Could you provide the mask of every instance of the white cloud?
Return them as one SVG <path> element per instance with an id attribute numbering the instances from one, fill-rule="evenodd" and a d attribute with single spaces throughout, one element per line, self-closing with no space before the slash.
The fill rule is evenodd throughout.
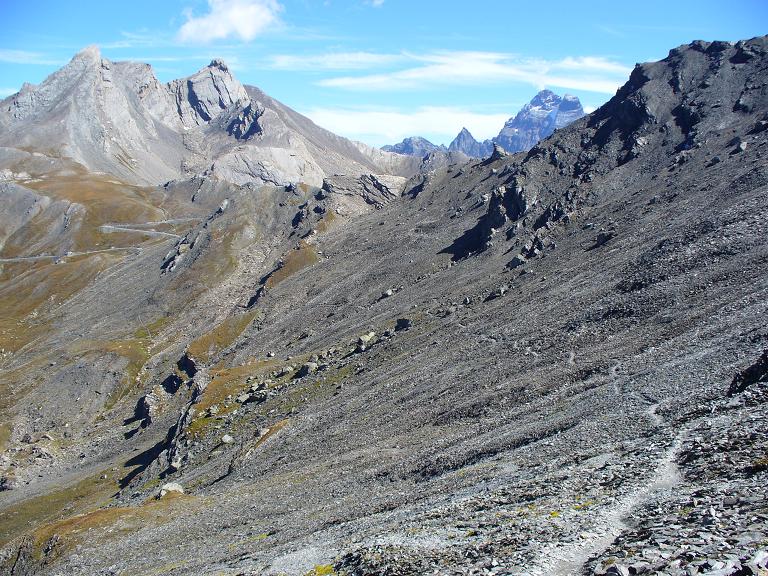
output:
<path id="1" fill-rule="evenodd" d="M 487 52 L 451 51 L 408 56 L 415 64 L 410 67 L 386 73 L 357 76 L 346 76 L 326 79 L 319 82 L 322 86 L 359 91 L 384 91 L 413 90 L 455 85 L 484 85 L 514 82 L 529 84 L 539 89 L 547 86 L 611 94 L 625 81 L 631 69 L 619 63 L 600 57 L 570 57 L 559 60 L 527 59 L 510 54 Z"/>
<path id="2" fill-rule="evenodd" d="M 302 56 L 300 55 L 275 55 L 271 57 L 270 67 L 277 69 L 296 71 L 368 69 L 392 64 L 408 58 L 401 54 L 382 54 L 367 52 L 340 52 Z"/>
<path id="3" fill-rule="evenodd" d="M 435 106 L 419 108 L 410 112 L 388 109 L 325 108 L 319 107 L 302 112 L 320 126 L 347 137 L 377 145 L 390 144 L 401 141 L 405 137 L 417 135 L 425 137 L 437 144 L 450 142 L 465 126 L 479 141 L 497 135 L 509 114 L 479 113 L 464 108 Z"/>
<path id="4" fill-rule="evenodd" d="M 4 88 L 0 87 L 0 98 L 4 98 L 11 95 L 16 93 L 19 90 L 15 88 Z"/>
<path id="5" fill-rule="evenodd" d="M 250 41 L 279 23 L 279 14 L 283 9 L 282 5 L 276 0 L 207 0 L 210 10 L 208 14 L 196 17 L 187 12 L 187 21 L 183 24 L 178 33 L 178 39 L 183 42 L 209 43 L 210 41 L 233 37 L 245 41 Z"/>
<path id="6" fill-rule="evenodd" d="M 385 0 L 368 0 L 367 4 L 368 4 L 374 7 L 381 7 L 384 3 Z"/>
<path id="7" fill-rule="evenodd" d="M 63 65 L 65 62 L 40 53 L 21 50 L 4 49 L 0 49 L 0 61 L 14 64 L 37 65 Z"/>

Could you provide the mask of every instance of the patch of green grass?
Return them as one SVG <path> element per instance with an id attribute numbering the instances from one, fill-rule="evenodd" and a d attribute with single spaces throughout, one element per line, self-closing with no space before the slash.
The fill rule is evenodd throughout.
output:
<path id="1" fill-rule="evenodd" d="M 336 575 L 333 565 L 316 565 L 313 569 L 307 572 L 305 576 L 332 576 Z"/>

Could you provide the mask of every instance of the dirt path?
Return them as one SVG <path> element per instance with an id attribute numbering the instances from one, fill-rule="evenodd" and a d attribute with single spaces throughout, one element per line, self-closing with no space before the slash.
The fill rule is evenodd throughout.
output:
<path id="1" fill-rule="evenodd" d="M 152 229 L 134 228 L 134 227 L 115 225 L 103 225 L 98 228 L 105 232 L 120 232 L 137 233 L 148 236 L 161 237 L 169 237 L 179 239 L 182 237 L 177 234 L 159 231 Z"/>
<path id="2" fill-rule="evenodd" d="M 659 463 L 654 473 L 647 484 L 626 495 L 600 513 L 595 519 L 596 530 L 588 535 L 583 541 L 562 546 L 551 546 L 542 551 L 541 556 L 550 559 L 543 562 L 529 573 L 532 575 L 567 576 L 577 576 L 582 574 L 584 565 L 593 557 L 604 550 L 628 527 L 624 519 L 635 509 L 656 498 L 658 494 L 671 489 L 679 482 L 680 476 L 675 459 L 678 450 L 683 441 L 679 436 Z"/>
<path id="3" fill-rule="evenodd" d="M 654 472 L 645 483 L 619 498 L 613 503 L 598 511 L 592 522 L 592 529 L 581 541 L 565 544 L 550 544 L 539 553 L 540 562 L 525 573 L 533 576 L 578 576 L 583 574 L 584 565 L 593 557 L 607 548 L 619 534 L 628 528 L 625 519 L 636 509 L 653 500 L 679 483 L 681 477 L 676 461 L 676 456 L 687 434 L 686 430 L 681 430 L 676 435 L 671 445 L 657 462 Z M 646 405 L 643 415 L 647 417 L 656 428 L 664 428 L 667 423 L 657 412 L 659 404 L 634 391 L 629 393 L 620 382 L 621 363 L 617 362 L 609 369 L 611 384 L 617 397 L 631 397 Z"/>
<path id="4" fill-rule="evenodd" d="M 0 258 L 0 264 L 6 263 L 31 262 L 45 260 L 53 260 L 79 256 L 83 256 L 102 253 L 122 251 L 132 251 L 141 252 L 142 248 L 139 246 L 128 246 L 126 247 L 116 247 L 91 251 L 75 252 L 70 252 L 64 255 L 46 255 L 24 256 L 9 258 Z"/>

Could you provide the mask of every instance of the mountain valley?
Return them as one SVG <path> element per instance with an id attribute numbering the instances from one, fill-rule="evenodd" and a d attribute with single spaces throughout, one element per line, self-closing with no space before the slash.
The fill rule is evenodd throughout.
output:
<path id="1" fill-rule="evenodd" d="M 414 137 L 387 152 L 334 135 L 252 86 L 242 85 L 218 58 L 193 76 L 162 85 L 145 64 L 108 61 L 90 47 L 37 87 L 29 85 L 0 104 L 0 573 L 12 575 L 168 574 L 411 575 L 711 574 L 764 576 L 768 571 L 768 242 L 768 36 L 734 43 L 699 41 L 673 49 L 664 60 L 637 65 L 611 101 L 586 116 L 577 98 L 541 91 L 493 140 L 478 143 L 467 130 L 446 150 Z"/>

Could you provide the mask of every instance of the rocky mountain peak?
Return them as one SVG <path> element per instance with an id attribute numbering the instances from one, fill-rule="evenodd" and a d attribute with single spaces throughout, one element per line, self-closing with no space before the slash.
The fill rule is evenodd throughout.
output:
<path id="1" fill-rule="evenodd" d="M 223 59 L 218 58 L 214 58 L 210 63 L 207 68 L 215 68 L 220 70 L 224 72 L 229 72 L 229 68 Z"/>
<path id="2" fill-rule="evenodd" d="M 562 98 L 550 90 L 544 89 L 537 93 L 537 94 L 530 102 L 529 106 L 534 107 L 553 108 L 558 106 L 561 102 Z"/>
<path id="3" fill-rule="evenodd" d="M 170 83 L 169 87 L 175 96 L 183 126 L 190 127 L 208 123 L 224 111 L 235 105 L 242 107 L 246 106 L 251 102 L 243 85 L 234 77 L 226 64 L 221 59 L 214 59 L 210 64 L 193 75 L 187 78 L 176 80 Z"/>
<path id="4" fill-rule="evenodd" d="M 398 144 L 392 145 L 382 147 L 382 150 L 399 154 L 423 157 L 434 152 L 445 152 L 445 147 L 441 145 L 439 146 L 422 137 L 416 136 L 406 138 Z"/>
<path id="5" fill-rule="evenodd" d="M 90 45 L 85 47 L 72 58 L 71 62 L 97 63 L 101 61 L 102 56 L 98 45 Z"/>
<path id="6" fill-rule="evenodd" d="M 533 147 L 536 143 L 552 134 L 555 130 L 563 127 L 583 116 L 584 112 L 578 97 L 571 95 L 560 96 L 547 89 L 541 91 L 512 118 L 505 123 L 504 127 L 494 141 L 511 153 L 528 150 Z"/>
<path id="7" fill-rule="evenodd" d="M 567 111 L 578 110 L 583 110 L 581 103 L 578 97 L 569 94 L 565 94 L 562 99 L 559 105 L 559 112 Z"/>
<path id="8" fill-rule="evenodd" d="M 465 126 L 450 144 L 449 150 L 462 152 L 471 157 L 484 157 L 491 153 L 492 149 L 490 141 L 478 142 Z"/>

